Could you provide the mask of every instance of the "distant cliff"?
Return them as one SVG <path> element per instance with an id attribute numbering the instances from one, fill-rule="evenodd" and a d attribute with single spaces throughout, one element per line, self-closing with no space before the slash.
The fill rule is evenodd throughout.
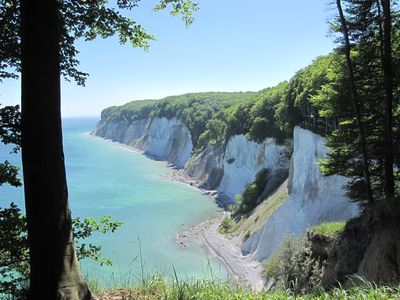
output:
<path id="1" fill-rule="evenodd" d="M 123 121 L 109 121 L 101 120 L 92 134 L 114 141 L 126 144 L 151 156 L 159 160 L 164 160 L 172 163 L 179 167 L 184 167 L 186 163 L 190 158 L 193 146 L 190 132 L 184 124 L 175 118 L 169 120 L 165 118 L 157 118 L 153 119 L 145 119 L 134 121 L 130 123 Z"/>

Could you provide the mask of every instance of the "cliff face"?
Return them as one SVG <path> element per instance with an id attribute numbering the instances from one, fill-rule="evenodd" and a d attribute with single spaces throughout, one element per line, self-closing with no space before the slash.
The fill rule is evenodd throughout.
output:
<path id="1" fill-rule="evenodd" d="M 152 120 L 146 119 L 135 121 L 129 124 L 123 121 L 117 122 L 112 122 L 100 121 L 94 133 L 95 135 L 132 146 L 134 148 L 142 151 L 146 154 L 154 157 L 159 160 L 165 160 L 170 162 L 179 167 L 183 167 L 190 158 L 193 146 L 190 132 L 184 124 L 175 118 L 170 119 L 162 118 L 156 118 Z"/>
<path id="2" fill-rule="evenodd" d="M 210 146 L 200 152 L 191 155 L 193 147 L 190 132 L 184 124 L 175 118 L 169 120 L 165 118 L 156 118 L 152 120 L 143 120 L 135 121 L 130 124 L 124 122 L 112 123 L 101 121 L 93 134 L 129 145 L 159 159 L 168 161 L 182 168 L 180 172 L 184 175 L 193 178 L 197 185 L 206 189 L 218 191 L 224 204 L 234 203 L 235 196 L 243 191 L 246 185 L 254 181 L 258 172 L 264 168 L 268 169 L 267 185 L 263 194 L 263 199 L 267 199 L 283 181 L 288 178 L 289 196 L 274 212 L 264 225 L 242 244 L 242 253 L 260 261 L 269 258 L 278 247 L 286 235 L 290 234 L 299 235 L 311 226 L 327 221 L 346 220 L 358 214 L 358 209 L 355 204 L 351 203 L 342 188 L 347 182 L 346 178 L 339 176 L 322 177 L 317 163 L 318 159 L 326 155 L 327 151 L 324 138 L 307 130 L 296 127 L 294 133 L 293 142 L 289 140 L 282 144 L 277 144 L 275 139 L 269 138 L 260 144 L 250 141 L 243 135 L 232 136 L 226 145 Z"/>
<path id="3" fill-rule="evenodd" d="M 307 130 L 296 127 L 294 131 L 294 146 L 289 178 L 289 197 L 274 213 L 262 227 L 261 229 L 243 243 L 241 251 L 245 254 L 250 254 L 255 259 L 261 261 L 270 257 L 280 244 L 282 240 L 286 235 L 291 234 L 298 235 L 311 226 L 324 222 L 340 220 L 346 220 L 358 214 L 358 207 L 350 201 L 342 187 L 346 184 L 347 178 L 340 176 L 322 176 L 317 163 L 318 159 L 326 155 L 327 151 L 325 144 L 324 138 Z"/>
<path id="4" fill-rule="evenodd" d="M 253 182 L 257 173 L 264 169 L 268 169 L 269 173 L 267 182 L 271 183 L 274 179 L 278 178 L 282 181 L 273 185 L 276 189 L 279 185 L 287 176 L 292 148 L 292 144 L 289 140 L 283 145 L 278 145 L 275 140 L 271 138 L 267 138 L 264 142 L 259 144 L 249 140 L 243 135 L 232 136 L 227 145 L 225 152 L 225 158 L 223 161 L 223 176 L 219 186 L 219 190 L 225 193 L 228 197 L 233 198 L 242 192 L 247 184 Z"/>
<path id="5" fill-rule="evenodd" d="M 226 146 L 210 146 L 191 157 L 193 146 L 190 133 L 186 126 L 177 119 L 156 118 L 152 120 L 146 119 L 135 121 L 129 124 L 123 121 L 117 122 L 100 121 L 94 133 L 98 136 L 129 145 L 157 159 L 169 161 L 179 167 L 183 168 L 182 173 L 195 179 L 199 185 L 207 189 L 216 189 L 225 196 L 225 200 L 230 199 L 232 203 L 236 195 L 241 193 L 246 185 L 254 181 L 257 173 L 264 168 L 269 170 L 269 188 L 272 192 L 287 176 L 292 148 L 292 143 L 287 141 L 282 145 L 278 145 L 272 137 L 259 144 L 249 140 L 243 135 L 232 136 Z"/>
<path id="6" fill-rule="evenodd" d="M 225 147 L 221 146 L 210 146 L 197 155 L 193 156 L 183 171 L 185 175 L 191 176 L 198 180 L 200 186 L 210 189 L 216 189 L 230 199 L 235 199 L 235 196 L 243 191 L 246 185 L 254 181 L 257 173 L 263 169 L 269 169 L 268 181 L 271 191 L 278 186 L 287 176 L 292 148 L 291 142 L 287 141 L 282 145 L 278 145 L 273 138 L 269 138 L 259 144 L 249 140 L 243 135 L 234 135 L 228 142 Z"/>

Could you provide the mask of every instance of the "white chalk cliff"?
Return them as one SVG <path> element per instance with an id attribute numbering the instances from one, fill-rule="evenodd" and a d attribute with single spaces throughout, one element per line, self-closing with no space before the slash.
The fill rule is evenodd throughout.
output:
<path id="1" fill-rule="evenodd" d="M 251 255 L 253 259 L 261 261 L 269 258 L 279 246 L 286 235 L 290 234 L 299 235 L 311 226 L 324 222 L 342 220 L 346 220 L 358 214 L 358 206 L 350 202 L 345 192 L 342 188 L 346 183 L 348 179 L 341 176 L 322 176 L 317 163 L 318 159 L 326 155 L 327 151 L 324 138 L 300 127 L 294 128 L 294 146 L 289 178 L 289 197 L 274 213 L 258 232 L 245 241 L 242 246 L 242 253 Z"/>
<path id="2" fill-rule="evenodd" d="M 142 151 L 146 154 L 154 157 L 159 160 L 169 161 L 179 167 L 183 167 L 190 158 L 193 147 L 191 135 L 188 129 L 182 122 L 175 118 L 170 119 L 162 118 L 155 118 L 152 120 L 146 119 L 134 121 L 129 124 L 124 121 L 112 122 L 100 121 L 94 133 L 95 135 L 131 146 L 136 149 Z"/>
<path id="3" fill-rule="evenodd" d="M 210 146 L 190 159 L 183 171 L 185 175 L 193 177 L 198 181 L 200 186 L 210 189 L 216 189 L 230 199 L 235 199 L 235 196 L 241 193 L 244 189 L 246 185 L 254 181 L 257 173 L 263 169 L 268 169 L 269 173 L 268 177 L 268 181 L 271 191 L 278 186 L 287 177 L 292 149 L 291 141 L 286 141 L 281 145 L 277 144 L 274 138 L 268 138 L 262 143 L 257 143 L 249 140 L 243 135 L 236 135 L 231 137 L 225 147 L 221 146 Z"/>
<path id="4" fill-rule="evenodd" d="M 269 172 L 265 195 L 271 194 L 289 175 L 289 196 L 272 215 L 262 227 L 242 244 L 242 252 L 252 258 L 261 261 L 269 258 L 274 251 L 278 248 L 284 237 L 290 233 L 296 235 L 300 234 L 313 225 L 323 222 L 349 219 L 358 213 L 357 205 L 351 203 L 342 188 L 347 182 L 346 178 L 339 176 L 322 176 L 317 163 L 318 159 L 326 155 L 327 151 L 324 138 L 307 130 L 296 127 L 294 131 L 293 142 L 289 140 L 279 144 L 272 138 L 267 138 L 264 142 L 259 144 L 249 140 L 244 135 L 237 135 L 230 138 L 226 145 L 210 146 L 192 155 L 193 145 L 188 128 L 179 119 L 154 118 L 153 120 L 145 119 L 128 123 L 123 121 L 115 122 L 100 121 L 94 133 L 98 136 L 129 145 L 160 160 L 166 160 L 182 168 L 181 173 L 186 176 L 190 176 L 197 185 L 207 189 L 216 189 L 224 196 L 225 200 L 233 202 L 236 195 L 242 192 L 246 185 L 254 181 L 258 172 L 265 168 Z"/>
<path id="5" fill-rule="evenodd" d="M 230 139 L 226 147 L 225 154 L 225 158 L 223 162 L 223 175 L 218 189 L 229 197 L 233 198 L 242 192 L 247 184 L 253 182 L 257 173 L 263 169 L 269 169 L 269 180 L 281 173 L 286 173 L 289 168 L 290 158 L 292 150 L 290 141 L 283 145 L 278 145 L 275 140 L 271 138 L 267 138 L 264 142 L 259 144 L 248 140 L 244 135 L 236 135 Z"/>

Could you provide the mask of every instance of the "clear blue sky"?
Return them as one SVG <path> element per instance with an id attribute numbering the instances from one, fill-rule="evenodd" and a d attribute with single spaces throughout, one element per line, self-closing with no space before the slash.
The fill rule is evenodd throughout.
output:
<path id="1" fill-rule="evenodd" d="M 171 17 L 168 12 L 156 13 L 150 11 L 157 0 L 142 0 L 140 7 L 128 13 L 148 30 L 158 40 L 152 43 L 149 53 L 126 45 L 121 46 L 115 38 L 87 43 L 79 42 L 81 69 L 90 74 L 85 88 L 79 87 L 72 83 L 62 82 L 62 108 L 63 116 L 98 116 L 103 108 L 139 99 L 151 99 L 190 92 L 211 91 L 256 91 L 288 79 L 298 70 L 307 65 L 317 56 L 329 53 L 334 47 L 332 37 L 328 37 L 328 22 L 335 12 L 329 5 L 329 0 L 287 0 L 283 1 L 263 0 L 198 0 L 201 9 L 195 14 L 195 23 L 187 29 L 179 17 Z M 18 103 L 20 96 L 20 82 L 15 80 L 5 80 L 0 87 L 0 103 L 5 104 Z"/>

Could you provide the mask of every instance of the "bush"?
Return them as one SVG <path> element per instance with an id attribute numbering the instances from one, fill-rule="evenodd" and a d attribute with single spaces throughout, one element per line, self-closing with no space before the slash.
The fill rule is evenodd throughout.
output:
<path id="1" fill-rule="evenodd" d="M 222 222 L 219 228 L 219 232 L 223 234 L 231 232 L 234 224 L 234 222 L 230 216 L 226 216 Z"/>
<path id="2" fill-rule="evenodd" d="M 249 229 L 244 236 L 244 240 L 246 240 L 251 236 L 251 232 L 250 229 Z"/>
<path id="3" fill-rule="evenodd" d="M 317 291 L 320 287 L 321 281 L 321 275 L 323 271 L 323 264 L 316 258 L 312 257 L 310 241 L 304 236 L 297 238 L 292 235 L 288 235 L 284 240 L 281 247 L 274 253 L 272 257 L 263 264 L 263 276 L 267 279 L 273 279 L 277 289 L 288 289 L 297 294 L 304 294 Z"/>
<path id="4" fill-rule="evenodd" d="M 259 202 L 258 203 L 259 198 L 264 190 L 267 180 L 269 173 L 269 169 L 262 169 L 256 176 L 256 180 L 252 183 L 247 185 L 245 189 L 241 195 L 236 198 L 239 203 L 238 208 L 238 214 L 245 214 L 249 213 L 257 206 Z"/>

